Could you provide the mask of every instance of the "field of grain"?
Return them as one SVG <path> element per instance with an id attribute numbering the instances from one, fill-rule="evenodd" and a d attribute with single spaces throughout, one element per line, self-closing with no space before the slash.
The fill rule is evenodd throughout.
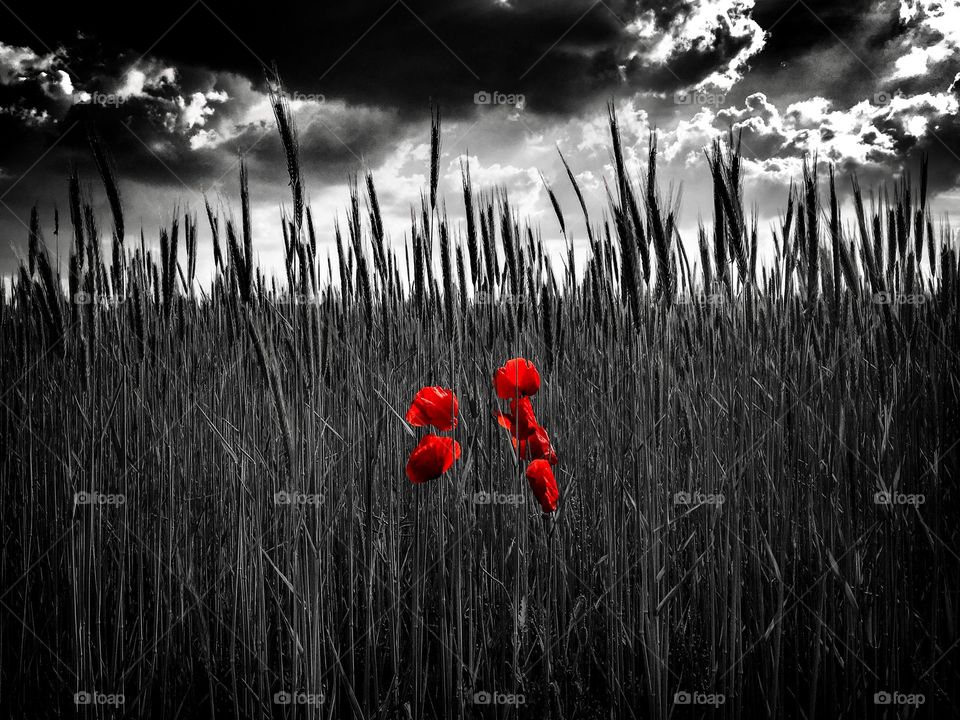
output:
<path id="1" fill-rule="evenodd" d="M 431 181 L 414 210 L 408 244 L 385 237 L 373 177 L 361 178 L 336 237 L 321 237 L 304 195 L 294 129 L 280 97 L 275 107 L 293 191 L 283 226 L 287 272 L 274 280 L 255 267 L 246 176 L 241 170 L 238 220 L 214 208 L 177 218 L 160 236 L 160 254 L 131 244 L 107 150 L 93 142 L 101 182 L 70 177 L 70 255 L 63 274 L 43 241 L 47 220 L 34 213 L 24 266 L 0 294 L 0 490 L 3 543 L 0 553 L 0 715 L 15 718 L 106 717 L 610 718 L 757 717 L 958 717 L 960 530 L 956 481 L 960 394 L 957 236 L 926 206 L 925 168 L 870 199 L 855 190 L 853 214 L 841 214 L 840 190 L 852 181 L 812 163 L 785 202 L 779 228 L 757 228 L 744 197 L 736 139 L 707 153 L 716 193 L 696 255 L 685 252 L 674 223 L 673 201 L 658 189 L 654 138 L 645 169 L 626 166 L 612 112 L 610 198 L 604 217 L 589 217 L 585 268 L 546 253 L 539 230 L 512 212 L 507 194 L 464 181 L 463 196 L 445 202 L 466 212 L 466 223 L 449 223 L 436 196 L 441 122 L 434 120 Z M 543 376 L 536 409 L 558 452 L 559 510 L 542 516 L 495 412 L 492 374 L 507 358 L 532 359 Z M 416 487 L 403 476 L 407 456 L 422 431 L 403 422 L 410 398 L 424 384 L 453 388 L 460 400 L 460 458 L 444 476 Z M 199 223 L 212 229 L 217 270 L 212 282 L 195 283 Z M 97 218 L 92 193 L 106 193 L 113 218 Z M 762 265 L 756 250 L 773 235 L 775 259 Z M 554 201 L 558 226 L 587 207 L 562 208 Z"/>

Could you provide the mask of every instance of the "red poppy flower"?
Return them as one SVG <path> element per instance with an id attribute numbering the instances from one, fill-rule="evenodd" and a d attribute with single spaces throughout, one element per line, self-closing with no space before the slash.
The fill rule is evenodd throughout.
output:
<path id="1" fill-rule="evenodd" d="M 539 503 L 543 512 L 548 513 L 554 512 L 557 508 L 559 497 L 559 492 L 554 475 L 549 463 L 543 459 L 532 460 L 528 467 L 525 474 L 531 489 Z"/>
<path id="2" fill-rule="evenodd" d="M 510 401 L 510 411 L 507 415 L 498 411 L 496 417 L 499 424 L 508 430 L 514 439 L 524 440 L 539 427 L 530 398 L 522 397 Z"/>
<path id="3" fill-rule="evenodd" d="M 422 438 L 416 448 L 411 452 L 406 467 L 406 475 L 411 482 L 417 484 L 423 483 L 436 478 L 446 472 L 461 455 L 461 445 L 451 438 L 428 434 Z"/>
<path id="4" fill-rule="evenodd" d="M 521 458 L 536 460 L 541 459 L 545 460 L 551 465 L 556 465 L 558 462 L 558 457 L 549 439 L 549 437 L 545 429 L 541 427 L 537 427 L 534 432 L 527 437 L 525 441 L 521 441 L 519 453 Z"/>
<path id="5" fill-rule="evenodd" d="M 494 385 L 497 396 L 502 399 L 507 399 L 534 395 L 539 389 L 541 380 L 539 373 L 533 363 L 523 358 L 515 358 L 508 361 L 494 373 Z"/>
<path id="6" fill-rule="evenodd" d="M 448 431 L 457 426 L 458 401 L 452 390 L 446 388 L 434 386 L 424 387 L 417 393 L 406 414 L 407 423 L 419 427 L 431 425 L 442 431 Z"/>

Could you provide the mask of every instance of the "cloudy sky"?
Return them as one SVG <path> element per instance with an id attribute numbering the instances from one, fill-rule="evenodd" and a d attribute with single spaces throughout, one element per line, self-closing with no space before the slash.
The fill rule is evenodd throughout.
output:
<path id="1" fill-rule="evenodd" d="M 842 175 L 855 170 L 867 186 L 918 166 L 920 153 L 929 152 L 935 211 L 956 218 L 960 208 L 960 1 L 668 0 L 658 3 L 611 0 L 403 0 L 379 2 L 237 4 L 204 0 L 152 4 L 147 14 L 125 2 L 75 3 L 52 10 L 43 3 L 0 0 L 0 272 L 6 274 L 26 252 L 27 218 L 34 203 L 40 207 L 47 242 L 54 250 L 53 209 L 65 216 L 67 174 L 77 164 L 109 225 L 107 207 L 89 159 L 87 131 L 94 126 L 116 159 L 130 238 L 143 227 L 149 244 L 177 208 L 202 213 L 202 193 L 237 213 L 237 160 L 246 156 L 250 171 L 256 248 L 264 265 L 280 263 L 279 213 L 289 199 L 285 168 L 268 100 L 265 68 L 278 68 L 298 124 L 307 190 L 322 240 L 330 240 L 335 214 L 344 212 L 349 174 L 373 170 L 393 242 L 401 243 L 428 171 L 430 102 L 440 105 L 444 119 L 441 183 L 452 218 L 463 212 L 457 186 L 461 159 L 468 159 L 476 185 L 508 187 L 516 207 L 539 224 L 548 242 L 560 236 L 539 172 L 556 188 L 576 240 L 586 236 L 555 148 L 561 147 L 597 213 L 604 202 L 603 177 L 611 177 L 604 104 L 616 103 L 633 169 L 645 154 L 649 128 L 659 130 L 663 181 L 682 188 L 681 232 L 689 243 L 699 215 L 709 222 L 713 208 L 702 148 L 731 128 L 743 130 L 747 199 L 756 206 L 764 236 L 807 152 L 835 163 Z M 205 246 L 199 275 L 213 263 Z M 62 256 L 71 238 L 66 231 L 59 236 Z"/>

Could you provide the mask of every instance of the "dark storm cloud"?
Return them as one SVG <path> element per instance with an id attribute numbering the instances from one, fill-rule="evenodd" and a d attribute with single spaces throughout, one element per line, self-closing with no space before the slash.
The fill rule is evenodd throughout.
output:
<path id="1" fill-rule="evenodd" d="M 72 58 L 68 68 L 78 80 L 89 76 L 98 63 L 146 52 L 182 68 L 200 67 L 240 74 L 262 84 L 265 66 L 277 65 L 290 90 L 346 98 L 352 102 L 397 108 L 402 115 L 423 114 L 431 97 L 453 114 L 473 111 L 473 94 L 482 89 L 525 93 L 530 106 L 540 111 L 566 112 L 619 89 L 663 88 L 696 83 L 732 56 L 745 39 L 730 39 L 718 30 L 713 47 L 677 53 L 676 68 L 653 67 L 632 54 L 645 48 L 627 25 L 645 12 L 652 16 L 650 42 L 697 6 L 689 2 L 667 2 L 653 7 L 617 0 L 601 3 L 585 0 L 563 2 L 474 0 L 315 4 L 280 2 L 257 6 L 210 2 L 164 3 L 151 7 L 149 22 L 131 21 L 129 3 L 70 4 L 51 14 L 39 3 L 18 10 L 16 18 L 6 18 L 3 42 L 30 47 L 39 52 L 64 46 Z"/>
<path id="2" fill-rule="evenodd" d="M 893 35 L 898 24 L 896 20 L 896 5 L 890 4 L 882 11 L 887 21 L 888 33 L 881 33 L 879 28 L 864 28 L 864 18 L 883 5 L 875 0 L 852 0 L 841 3 L 830 0 L 805 0 L 801 2 L 765 2 L 757 4 L 753 13 L 754 19 L 765 29 L 773 28 L 766 46 L 771 60 L 788 60 L 792 57 L 809 52 L 812 48 L 833 45 L 839 37 L 845 41 L 858 36 L 866 43 L 881 44 Z"/>
<path id="3" fill-rule="evenodd" d="M 731 98 L 737 102 L 756 92 L 793 100 L 806 98 L 814 95 L 848 103 L 873 96 L 877 91 L 900 92 L 907 95 L 930 90 L 945 91 L 960 66 L 957 62 L 941 64 L 918 78 L 893 78 L 889 71 L 890 66 L 912 48 L 928 47 L 941 41 L 943 35 L 927 27 L 929 8 L 906 19 L 900 0 L 856 0 L 846 3 L 837 3 L 830 0 L 806 0 L 796 3 L 758 3 L 751 14 L 759 25 L 769 31 L 763 51 L 751 59 L 751 70 Z M 918 4 L 937 5 L 925 1 Z"/>
<path id="4" fill-rule="evenodd" d="M 732 98 L 737 101 L 757 91 L 800 99 L 814 95 L 832 98 L 848 98 L 864 96 L 868 87 L 872 95 L 879 78 L 887 44 L 903 32 L 896 2 L 877 2 L 873 0 L 856 0 L 839 4 L 830 0 L 804 0 L 804 2 L 761 2 L 756 5 L 752 14 L 758 24 L 769 31 L 763 51 L 751 59 L 751 71 Z"/>
<path id="5" fill-rule="evenodd" d="M 45 184 L 44 171 L 66 174 L 74 163 L 89 171 L 89 135 L 95 131 L 113 155 L 121 177 L 131 177 L 143 183 L 194 190 L 215 185 L 236 168 L 241 153 L 266 177 L 274 181 L 283 179 L 282 154 L 268 98 L 241 76 L 195 68 L 175 67 L 152 61 L 130 66 L 111 75 L 102 71 L 81 87 L 62 69 L 74 66 L 71 60 L 60 55 L 32 58 L 17 69 L 15 81 L 0 87 L 0 129 L 6 139 L 0 158 L 0 193 L 28 194 L 33 184 Z M 374 163 L 381 159 L 390 139 L 403 130 L 396 112 L 346 106 L 342 101 L 299 107 L 295 115 L 301 134 L 302 160 L 314 178 L 338 181 L 362 162 Z M 18 177 L 42 158 L 42 166 L 22 178 Z"/>
<path id="6" fill-rule="evenodd" d="M 661 91 L 696 82 L 726 65 L 750 38 L 714 18 L 710 37 L 688 38 L 684 23 L 701 10 L 697 3 L 675 0 L 650 7 L 622 0 L 557 2 L 544 0 L 471 0 L 328 4 L 275 2 L 264 8 L 207 1 L 161 4 L 151 8 L 148 22 L 131 16 L 128 3 L 69 4 L 53 13 L 40 4 L 0 8 L 0 126 L 7 140 L 0 154 L 0 191 L 23 216 L 23 205 L 76 164 L 89 173 L 88 133 L 94 128 L 113 154 L 121 177 L 168 188 L 206 188 L 234 170 L 241 152 L 263 179 L 283 180 L 283 162 L 268 106 L 265 113 L 266 65 L 279 69 L 288 93 L 326 99 L 297 109 L 304 168 L 318 181 L 339 181 L 363 163 L 374 167 L 399 140 L 424 122 L 431 100 L 440 103 L 447 120 L 477 114 L 474 95 L 481 91 L 523 94 L 528 112 L 564 115 L 599 106 L 612 95 L 646 89 Z M 648 57 L 662 36 L 677 36 L 666 56 Z M 747 18 L 750 10 L 722 0 L 719 12 Z"/>

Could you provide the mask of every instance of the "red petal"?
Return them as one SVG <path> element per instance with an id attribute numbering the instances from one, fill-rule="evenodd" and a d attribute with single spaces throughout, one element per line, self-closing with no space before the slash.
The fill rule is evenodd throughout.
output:
<path id="1" fill-rule="evenodd" d="M 494 373 L 494 384 L 496 393 L 500 399 L 507 399 L 534 395 L 540 388 L 540 375 L 533 363 L 523 358 L 515 358 L 508 361 Z"/>
<path id="2" fill-rule="evenodd" d="M 517 399 L 510 401 L 511 416 L 514 418 L 515 424 L 511 431 L 522 439 L 526 438 L 535 432 L 539 427 L 533 408 L 531 401 L 528 397 L 524 397 Z"/>
<path id="3" fill-rule="evenodd" d="M 500 426 L 505 428 L 512 433 L 513 421 L 512 416 L 503 413 L 498 411 L 495 414 L 495 418 Z"/>
<path id="4" fill-rule="evenodd" d="M 530 435 L 526 441 L 530 459 L 544 459 L 551 465 L 557 465 L 558 458 L 545 429 L 539 426 L 535 432 Z"/>
<path id="5" fill-rule="evenodd" d="M 539 428 L 533 408 L 529 398 L 524 397 L 510 402 L 511 411 L 507 414 L 498 411 L 494 414 L 499 425 L 507 429 L 510 435 L 515 448 L 519 439 L 522 447 L 525 440 Z"/>
<path id="6" fill-rule="evenodd" d="M 446 472 L 461 455 L 461 445 L 451 438 L 428 434 L 422 438 L 416 448 L 411 452 L 406 465 L 406 475 L 411 482 L 417 484 L 423 483 L 436 478 Z"/>
<path id="7" fill-rule="evenodd" d="M 557 508 L 559 497 L 559 492 L 554 475 L 549 463 L 543 459 L 536 459 L 531 462 L 525 473 L 529 484 L 544 513 L 554 512 Z"/>
<path id="8" fill-rule="evenodd" d="M 452 390 L 436 386 L 422 387 L 416 395 L 407 412 L 406 417 L 407 422 L 414 426 L 421 427 L 431 425 L 442 431 L 448 431 L 457 426 L 458 400 Z"/>

